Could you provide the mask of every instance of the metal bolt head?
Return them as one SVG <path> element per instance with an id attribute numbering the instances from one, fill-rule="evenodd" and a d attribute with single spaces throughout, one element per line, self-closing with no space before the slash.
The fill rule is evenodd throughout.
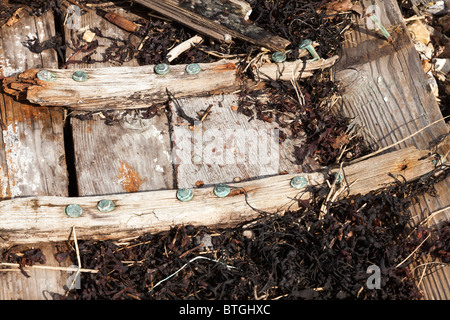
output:
<path id="1" fill-rule="evenodd" d="M 281 63 L 285 61 L 286 59 L 286 54 L 282 52 L 279 51 L 272 54 L 272 60 L 277 63 Z"/>
<path id="2" fill-rule="evenodd" d="M 201 70 L 201 69 L 200 65 L 196 63 L 192 63 L 192 64 L 187 65 L 185 69 L 186 73 L 187 73 L 191 75 L 198 74 Z"/>
<path id="3" fill-rule="evenodd" d="M 306 39 L 302 41 L 299 46 L 300 49 L 305 49 L 309 46 L 312 45 L 312 40 L 308 39 Z"/>
<path id="4" fill-rule="evenodd" d="M 88 76 L 86 72 L 85 71 L 77 70 L 79 71 L 75 71 L 72 75 L 72 79 L 75 81 L 79 82 L 83 82 L 87 80 L 88 78 Z"/>
<path id="5" fill-rule="evenodd" d="M 82 209 L 79 205 L 75 204 L 71 204 L 67 206 L 66 205 L 65 212 L 68 216 L 73 218 L 78 217 L 82 214 Z"/>
<path id="6" fill-rule="evenodd" d="M 307 180 L 303 177 L 299 176 L 292 178 L 290 183 L 293 188 L 300 189 L 305 188 L 307 184 Z"/>
<path id="7" fill-rule="evenodd" d="M 169 73 L 170 72 L 170 68 L 168 64 L 162 63 L 161 64 L 157 64 L 154 68 L 155 73 L 159 75 L 165 75 Z"/>
<path id="8" fill-rule="evenodd" d="M 190 201 L 193 197 L 193 192 L 192 190 L 187 188 L 182 188 L 184 189 L 179 189 L 177 192 L 177 196 L 178 200 L 183 201 L 183 202 Z"/>
<path id="9" fill-rule="evenodd" d="M 335 178 L 337 184 L 340 184 L 342 182 L 343 178 L 344 178 L 342 173 L 338 174 L 340 173 L 335 172 L 333 175 Z"/>
<path id="10" fill-rule="evenodd" d="M 213 192 L 214 190 L 214 194 L 218 197 L 224 197 L 228 196 L 231 190 L 230 189 L 227 185 L 221 184 L 219 184 L 215 186 Z"/>
<path id="11" fill-rule="evenodd" d="M 312 45 L 312 40 L 308 39 L 306 39 L 299 44 L 299 49 L 306 49 L 312 55 L 313 59 L 313 61 L 319 60 L 320 58 L 316 51 Z"/>
<path id="12" fill-rule="evenodd" d="M 105 199 L 100 201 L 97 204 L 97 209 L 101 212 L 105 213 L 113 211 L 115 209 L 115 205 L 113 201 Z"/>
<path id="13" fill-rule="evenodd" d="M 37 77 L 39 80 L 46 81 L 54 81 L 57 77 L 58 76 L 54 73 L 48 70 L 41 70 L 37 73 Z"/>

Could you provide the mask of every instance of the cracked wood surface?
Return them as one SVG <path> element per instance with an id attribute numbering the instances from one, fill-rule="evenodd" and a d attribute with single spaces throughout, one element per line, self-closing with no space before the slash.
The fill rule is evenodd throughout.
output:
<path id="1" fill-rule="evenodd" d="M 25 102 L 18 102 L 10 96 L 0 91 L 0 117 L 2 130 L 0 134 L 0 200 L 28 196 L 67 196 L 68 188 L 68 182 L 64 151 L 63 128 L 63 110 L 43 107 L 36 107 Z M 33 53 L 22 44 L 27 40 L 36 36 L 40 41 L 46 40 L 55 34 L 54 19 L 52 13 L 47 13 L 40 17 L 32 17 L 25 15 L 13 26 L 0 29 L 0 75 L 7 77 L 32 67 L 57 67 L 57 61 L 56 52 L 52 50 L 45 51 L 40 54 Z M 65 272 L 32 269 L 28 272 L 31 278 L 27 278 L 19 272 L 0 272 L 0 300 L 11 300 L 24 299 L 37 300 L 50 299 L 52 293 L 64 294 L 64 287 L 70 274 Z M 67 262 L 59 264 L 53 256 L 58 252 L 55 244 L 48 243 L 39 245 L 46 257 L 46 266 L 68 266 Z M 13 216 L 13 212 L 6 209 L 1 211 L 3 215 Z M 4 225 L 0 221 L 0 229 Z"/>
<path id="2" fill-rule="evenodd" d="M 147 119 L 142 118 L 142 110 L 131 111 L 125 116 L 119 111 L 112 111 L 113 117 L 119 120 L 108 124 L 102 119 L 101 115 L 94 115 L 92 120 L 81 120 L 75 117 L 70 118 L 73 139 L 75 158 L 75 168 L 78 191 L 78 196 L 96 195 L 166 189 L 173 189 L 173 172 L 170 157 L 171 152 L 168 121 L 163 109 L 159 109 L 154 117 Z M 81 27 L 99 28 L 104 36 L 127 40 L 129 33 L 98 16 L 92 11 L 82 16 L 80 21 Z M 112 62 L 106 62 L 87 65 L 69 65 L 70 71 L 82 68 L 103 68 L 115 66 Z M 110 39 L 98 38 L 100 46 L 92 59 L 101 60 L 104 49 L 111 45 Z M 138 66 L 137 60 L 133 59 L 119 68 L 112 68 L 120 72 L 124 72 Z M 131 20 L 137 17 L 133 14 L 121 8 L 113 11 Z M 76 30 L 71 30 L 66 24 L 65 33 L 67 38 L 76 38 Z M 123 86 L 117 77 L 111 77 L 108 83 Z M 94 94 L 107 95 L 107 89 L 95 90 Z M 124 101 L 117 101 L 114 107 L 119 109 L 125 106 Z M 102 100 L 91 104 L 94 109 L 101 106 Z M 146 100 L 140 107 L 148 107 L 152 101 Z M 66 53 L 67 59 L 74 53 L 69 49 Z M 85 54 L 78 52 L 76 58 L 81 59 Z M 113 87 L 112 91 L 118 89 Z M 141 97 L 135 99 L 137 102 Z"/>
<path id="3" fill-rule="evenodd" d="M 374 28 L 370 18 L 359 19 L 355 29 L 346 33 L 346 39 L 343 45 L 342 59 L 335 66 L 335 79 L 341 82 L 341 87 L 345 90 L 342 96 L 343 103 L 334 110 L 346 116 L 363 127 L 362 133 L 374 148 L 383 148 L 403 139 L 437 120 L 442 119 L 442 115 L 429 86 L 419 58 L 409 36 L 396 1 L 386 0 L 361 1 L 365 10 L 370 7 L 376 9 L 381 21 L 395 40 L 391 44 Z M 450 206 L 450 177 L 435 185 L 437 196 L 423 195 L 418 203 L 413 206 L 411 214 L 415 222 L 423 220 L 431 213 Z M 434 269 L 425 276 L 421 284 L 426 299 L 450 299 L 450 268 L 447 266 L 438 270 Z M 430 148 L 450 131 L 443 120 L 391 149 L 400 149 L 412 146 L 422 149 Z M 450 208 L 433 217 L 434 224 L 450 220 Z M 444 156 L 449 150 L 449 143 L 442 145 L 437 151 Z M 415 271 L 420 273 L 424 270 L 420 268 Z"/>

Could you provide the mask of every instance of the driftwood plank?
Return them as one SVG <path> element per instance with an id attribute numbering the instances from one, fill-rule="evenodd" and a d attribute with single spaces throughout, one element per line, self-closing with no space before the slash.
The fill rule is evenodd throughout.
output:
<path id="1" fill-rule="evenodd" d="M 154 72 L 154 66 L 129 67 L 128 66 L 92 69 L 93 65 L 89 65 L 89 69 L 83 69 L 89 75 L 86 82 L 77 82 L 72 79 L 73 69 L 65 70 L 50 69 L 58 78 L 54 81 L 49 82 L 37 79 L 36 75 L 39 70 L 29 70 L 19 76 L 23 80 L 30 80 L 37 84 L 26 87 L 26 99 L 33 103 L 48 106 L 65 106 L 81 110 L 91 110 L 102 109 L 106 110 L 144 108 L 152 104 L 168 101 L 167 89 L 176 96 L 183 97 L 205 95 L 226 90 L 236 90 L 238 86 L 236 77 L 237 69 L 235 63 L 224 61 L 208 64 L 200 64 L 202 70 L 199 74 L 191 75 L 185 72 L 186 65 L 179 65 L 171 66 L 171 72 L 166 75 L 159 75 Z M 8 82 L 14 80 L 7 79 Z M 7 83 L 6 87 L 11 87 Z"/>
<path id="2" fill-rule="evenodd" d="M 182 24 L 214 39 L 227 42 L 232 41 L 233 38 L 241 39 L 276 51 L 284 49 L 291 43 L 285 39 L 270 33 L 252 24 L 245 18 L 249 16 L 249 11 L 248 6 L 242 5 L 243 1 L 236 5 L 237 1 L 227 0 L 188 1 L 168 0 L 136 0 L 136 2 L 144 6 L 160 13 Z"/>
<path id="3" fill-rule="evenodd" d="M 72 79 L 73 67 L 68 70 L 44 69 L 53 73 L 57 78 L 53 81 L 42 81 L 37 78 L 37 74 L 41 69 L 29 69 L 18 75 L 3 80 L 3 86 L 6 92 L 18 98 L 25 96 L 29 102 L 44 106 L 64 106 L 79 110 L 91 110 L 132 109 L 146 107 L 150 104 L 164 102 L 168 99 L 167 91 L 180 98 L 208 96 L 209 95 L 236 91 L 239 87 L 237 68 L 233 61 L 223 60 L 215 63 L 199 64 L 202 70 L 199 74 L 191 75 L 185 72 L 186 65 L 177 65 L 171 66 L 171 72 L 164 76 L 155 74 L 153 65 L 147 66 L 130 66 L 88 69 L 82 69 L 88 74 L 88 80 L 84 82 L 77 82 Z M 338 55 L 331 58 L 305 62 L 300 60 L 292 62 L 276 63 L 267 63 L 254 70 L 254 80 L 283 80 L 288 81 L 293 79 L 311 77 L 315 71 L 331 67 L 337 61 Z"/>
<path id="4" fill-rule="evenodd" d="M 302 175 L 308 182 L 308 186 L 323 185 L 329 173 L 323 172 L 314 173 L 283 175 L 245 182 L 229 184 L 233 191 L 225 198 L 219 198 L 214 195 L 212 187 L 194 189 L 194 198 L 186 203 L 176 199 L 176 190 L 167 190 L 83 197 L 35 197 L 7 200 L 0 202 L 0 220 L 2 224 L 0 235 L 3 240 L 3 245 L 14 243 L 32 243 L 44 241 L 57 241 L 66 239 L 72 228 L 76 227 L 78 239 L 96 239 L 101 240 L 137 236 L 147 232 L 157 233 L 182 224 L 187 225 L 217 227 L 232 227 L 258 217 L 261 212 L 281 213 L 298 208 L 298 199 L 306 199 L 311 196 L 308 188 L 298 190 L 290 186 L 291 177 Z M 428 151 L 409 148 L 362 161 L 344 168 L 345 177 L 350 187 L 348 195 L 364 193 L 384 187 L 394 181 L 387 173 L 395 175 L 401 174 L 407 181 L 417 178 L 430 171 L 435 167 Z M 96 208 L 98 201 L 108 199 L 114 201 L 116 209 L 109 213 L 101 213 Z M 74 218 L 69 217 L 63 212 L 68 204 L 79 204 L 83 210 L 81 216 Z M 331 175 L 338 171 L 332 170 Z"/>
<path id="5" fill-rule="evenodd" d="M 239 100 L 238 96 L 231 94 L 205 98 L 179 99 L 171 103 L 172 115 L 171 123 L 173 147 L 172 151 L 173 159 L 176 170 L 177 184 L 179 188 L 193 187 L 198 183 L 202 184 L 230 183 L 234 179 L 247 180 L 266 176 L 277 175 L 282 172 L 293 173 L 301 172 L 301 166 L 296 164 L 292 156 L 294 152 L 294 144 L 298 146 L 302 143 L 301 139 L 279 144 L 279 130 L 276 124 L 256 119 L 249 121 L 248 117 L 236 111 Z M 179 108 L 186 115 L 194 119 L 200 119 L 204 117 L 204 121 L 197 120 L 192 127 L 187 120 L 180 116 Z"/>
<path id="6" fill-rule="evenodd" d="M 68 188 L 67 172 L 64 151 L 63 126 L 63 110 L 43 107 L 36 107 L 25 102 L 21 103 L 16 101 L 10 96 L 0 91 L 0 117 L 2 128 L 0 135 L 0 200 L 4 199 L 28 196 L 42 196 L 46 195 L 61 196 L 67 196 Z M 40 41 L 48 40 L 55 33 L 52 13 L 47 13 L 40 17 L 32 17 L 25 15 L 13 26 L 0 29 L 0 75 L 7 77 L 33 67 L 57 67 L 56 51 L 45 51 L 40 54 L 32 53 L 22 44 L 28 39 L 37 37 Z M 52 293 L 64 294 L 64 287 L 70 274 L 58 271 L 36 270 L 29 270 L 30 278 L 25 278 L 21 273 L 13 272 L 0 272 L 0 300 L 31 299 L 35 300 L 50 299 Z M 47 259 L 46 265 L 53 266 L 67 266 L 66 262 L 59 264 L 54 257 L 58 249 L 52 244 L 45 244 L 40 247 Z M 5 216 L 12 214 L 8 210 L 4 211 L 0 209 Z"/>
<path id="7" fill-rule="evenodd" d="M 417 53 L 409 37 L 396 1 L 362 1 L 363 7 L 375 9 L 381 21 L 395 39 L 390 44 L 373 26 L 370 18 L 360 19 L 353 31 L 347 33 L 341 60 L 335 66 L 335 78 L 340 81 L 345 92 L 342 96 L 343 102 L 335 111 L 353 119 L 364 128 L 364 134 L 368 141 L 372 141 L 374 147 L 382 148 L 397 142 L 442 118 L 441 113 L 429 86 Z M 427 194 L 411 209 L 416 223 L 432 213 L 450 205 L 450 179 L 446 179 L 435 186 L 439 196 L 433 197 Z M 450 268 L 447 267 L 427 275 L 422 282 L 426 299 L 448 299 L 450 295 Z M 402 148 L 413 146 L 423 149 L 428 148 L 449 132 L 444 121 L 440 121 L 395 147 Z M 450 219 L 450 208 L 433 217 L 435 224 Z M 450 150 L 448 144 L 444 144 L 437 150 L 444 156 Z"/>
<path id="8" fill-rule="evenodd" d="M 121 119 L 108 124 L 99 116 L 94 116 L 93 120 L 81 120 L 75 117 L 70 118 L 75 158 L 75 168 L 78 191 L 80 196 L 143 191 L 173 188 L 173 177 L 168 120 L 163 110 L 158 110 L 155 116 L 149 119 L 144 119 L 139 111 L 128 112 L 125 117 L 120 111 L 113 111 L 113 118 Z M 108 77 L 108 83 L 113 86 L 108 89 L 93 88 L 91 83 L 87 85 L 100 98 L 92 100 L 90 105 L 95 109 L 105 107 L 104 103 L 107 99 L 109 92 L 126 89 L 127 85 L 119 80 L 125 78 L 129 80 L 128 88 L 143 86 L 151 87 L 151 83 L 146 82 L 139 84 L 133 81 L 137 74 L 127 74 L 133 68 L 137 68 L 137 61 L 133 59 L 127 62 L 121 67 L 112 68 L 113 62 L 97 63 L 90 65 L 69 65 L 70 69 L 65 71 L 71 73 L 80 67 L 87 68 L 89 73 L 98 71 L 98 67 L 121 74 Z M 128 39 L 128 33 L 107 21 L 98 17 L 95 13 L 89 12 L 81 17 L 81 27 L 99 28 L 104 36 L 120 39 Z M 111 42 L 104 38 L 98 38 L 100 46 L 92 57 L 97 60 L 101 60 L 104 49 L 110 46 Z M 133 107 L 147 107 L 157 101 L 136 93 L 134 100 L 138 105 Z M 116 100 L 113 105 L 109 102 L 111 109 L 120 109 L 126 107 L 133 98 L 129 98 L 121 100 Z M 121 9 L 113 11 L 131 20 L 136 18 L 132 14 Z M 75 31 L 66 26 L 65 32 L 67 37 L 75 37 Z M 84 53 L 77 53 L 76 59 L 81 59 Z M 70 58 L 74 52 L 68 51 L 66 56 Z M 167 99 L 167 92 L 160 93 Z M 83 96 L 83 101 L 87 101 L 87 96 Z M 94 84 L 99 82 L 93 80 Z"/>

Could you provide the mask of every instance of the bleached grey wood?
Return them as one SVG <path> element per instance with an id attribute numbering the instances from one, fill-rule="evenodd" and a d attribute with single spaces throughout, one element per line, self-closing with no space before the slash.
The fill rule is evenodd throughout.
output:
<path id="1" fill-rule="evenodd" d="M 68 182 L 64 151 L 63 128 L 63 110 L 43 107 L 36 107 L 26 102 L 18 102 L 9 95 L 0 92 L 0 120 L 2 125 L 0 133 L 0 200 L 30 196 L 42 196 L 46 195 L 61 196 L 67 196 L 68 190 Z M 57 67 L 57 59 L 55 50 L 45 51 L 39 54 L 33 53 L 24 46 L 25 41 L 36 36 L 41 42 L 48 39 L 55 34 L 53 13 L 49 12 L 39 17 L 23 16 L 14 26 L 0 28 L 0 75 L 9 76 L 30 68 Z M 58 271 L 38 270 L 33 269 L 28 272 L 31 278 L 27 278 L 19 272 L 0 272 L 0 300 L 16 300 L 21 299 L 36 300 L 51 299 L 51 293 L 64 294 L 64 287 L 70 274 Z M 50 243 L 46 243 L 39 246 L 46 257 L 46 266 L 68 266 L 68 260 L 59 265 L 54 256 L 57 252 L 57 247 Z M 14 218 L 13 212 L 0 209 L 2 215 Z M 29 242 L 28 249 L 35 244 Z M 19 246 L 16 250 L 27 249 Z M 0 220 L 0 230 L 4 226 Z"/>

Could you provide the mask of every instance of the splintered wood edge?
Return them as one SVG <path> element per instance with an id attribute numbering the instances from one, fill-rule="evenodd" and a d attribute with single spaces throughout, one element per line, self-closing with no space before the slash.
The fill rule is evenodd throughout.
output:
<path id="1" fill-rule="evenodd" d="M 223 60 L 213 63 L 201 63 L 201 72 L 195 75 L 190 75 L 185 72 L 186 65 L 178 65 L 170 66 L 171 70 L 168 75 L 158 75 L 154 73 L 154 65 L 130 67 L 86 68 L 76 70 L 86 72 L 88 76 L 87 82 L 77 82 L 72 79 L 73 69 L 46 69 L 55 75 L 56 79 L 52 81 L 42 81 L 37 78 L 37 74 L 41 69 L 28 69 L 17 76 L 6 78 L 3 84 L 5 92 L 17 96 L 26 94 L 26 99 L 30 102 L 41 106 L 62 107 L 68 107 L 75 110 L 129 109 L 148 107 L 149 104 L 159 103 L 167 101 L 167 90 L 178 98 L 184 98 L 219 93 L 227 93 L 238 89 L 237 68 L 235 60 Z M 268 63 L 255 70 L 255 79 L 260 80 L 291 80 L 298 77 L 304 78 L 312 75 L 315 70 L 332 67 L 339 57 L 334 56 L 330 58 L 304 62 L 300 61 L 279 63 Z"/>
<path id="2" fill-rule="evenodd" d="M 33 243 L 53 241 L 64 241 L 68 239 L 72 227 L 76 227 L 78 239 L 109 240 L 141 235 L 148 232 L 155 233 L 166 231 L 177 225 L 187 225 L 217 227 L 232 227 L 256 219 L 261 212 L 282 213 L 298 209 L 298 199 L 306 200 L 311 197 L 310 189 L 306 188 L 298 190 L 290 186 L 291 179 L 296 176 L 303 176 L 308 182 L 308 187 L 324 185 L 329 173 L 325 172 L 316 172 L 274 176 L 245 182 L 228 184 L 232 190 L 229 196 L 220 199 L 214 195 L 212 186 L 194 189 L 194 198 L 186 203 L 176 199 L 176 190 L 166 190 L 99 196 L 77 197 L 53 197 L 49 196 L 21 198 L 0 201 L 0 246 L 22 243 Z M 407 148 L 369 159 L 344 167 L 344 180 L 350 187 L 347 196 L 362 194 L 385 187 L 395 181 L 388 174 L 403 176 L 406 181 L 414 180 L 433 170 L 435 166 L 430 151 Z M 115 202 L 116 209 L 109 213 L 102 213 L 95 208 L 101 199 L 109 199 Z M 68 204 L 79 204 L 83 210 L 82 216 L 75 218 L 69 218 L 64 211 Z M 339 168 L 330 170 L 331 174 L 339 172 Z"/>
<path id="3" fill-rule="evenodd" d="M 196 75 L 187 74 L 185 70 L 186 65 L 178 65 L 170 66 L 171 70 L 168 75 L 159 75 L 154 72 L 154 66 L 96 68 L 92 69 L 79 69 L 75 71 L 85 71 L 89 78 L 83 82 L 77 82 L 72 79 L 73 70 L 48 69 L 56 75 L 55 81 L 41 81 L 35 77 L 31 78 L 38 85 L 32 85 L 26 88 L 26 97 L 30 102 L 44 106 L 65 106 L 77 109 L 122 109 L 144 107 L 148 107 L 149 103 L 163 102 L 167 100 L 167 90 L 178 98 L 206 94 L 210 92 L 230 88 L 237 88 L 237 67 L 233 61 L 222 61 L 206 64 L 199 64 L 202 70 Z"/>

